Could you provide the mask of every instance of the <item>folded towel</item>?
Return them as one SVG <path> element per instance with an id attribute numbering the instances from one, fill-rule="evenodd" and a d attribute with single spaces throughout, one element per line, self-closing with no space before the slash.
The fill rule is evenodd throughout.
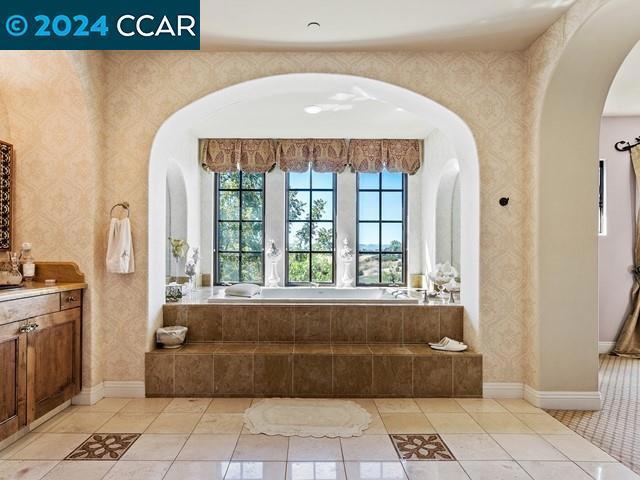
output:
<path id="1" fill-rule="evenodd" d="M 225 294 L 229 296 L 234 296 L 245 297 L 249 298 L 254 296 L 258 294 L 262 290 L 260 286 L 254 284 L 244 283 L 240 283 L 227 287 L 225 290 Z"/>
<path id="2" fill-rule="evenodd" d="M 107 272 L 112 273 L 116 273 L 125 274 L 134 272 L 134 257 L 130 222 L 128 218 L 118 219 L 112 218 L 110 223 L 106 259 Z"/>

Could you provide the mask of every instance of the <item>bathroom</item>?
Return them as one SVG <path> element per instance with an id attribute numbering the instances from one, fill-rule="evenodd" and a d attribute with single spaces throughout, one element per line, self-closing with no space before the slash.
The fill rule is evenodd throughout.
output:
<path id="1" fill-rule="evenodd" d="M 554 6 L 556 15 L 513 44 L 485 38 L 476 45 L 434 44 L 432 49 L 296 49 L 292 51 L 247 49 L 192 52 L 1 52 L 0 138 L 16 148 L 13 250 L 30 241 L 38 262 L 74 262 L 84 277 L 68 272 L 82 291 L 81 366 L 71 408 L 122 404 L 123 412 L 94 411 L 101 415 L 150 415 L 140 409 L 177 406 L 186 395 L 197 405 L 243 405 L 272 396 L 373 400 L 458 399 L 464 406 L 525 398 L 535 408 L 599 409 L 597 308 L 583 297 L 597 298 L 596 239 L 591 238 L 596 177 L 578 158 L 597 156 L 597 150 L 576 138 L 576 129 L 597 134 L 601 114 L 594 105 L 557 124 L 559 89 L 565 97 L 574 92 L 558 85 L 573 46 L 570 36 L 559 34 L 589 23 L 586 2 L 578 0 L 576 9 Z M 280 140 L 317 139 L 358 140 L 418 140 L 420 167 L 414 172 L 355 173 L 349 155 L 341 173 L 314 172 L 311 158 L 307 172 L 284 173 L 277 158 L 249 192 L 264 202 L 245 222 L 259 225 L 253 246 L 241 253 L 239 236 L 220 238 L 220 224 L 233 219 L 219 217 L 222 175 L 202 169 L 201 145 L 211 139 L 269 139 L 276 153 Z M 315 273 L 309 235 L 294 235 L 306 219 L 292 219 L 287 204 L 292 192 L 323 199 L 326 206 L 317 221 L 327 223 Z M 110 217 L 129 218 L 136 269 L 128 274 L 108 273 L 105 264 Z M 389 236 L 367 239 L 365 224 L 387 214 L 386 205 L 367 213 L 365 196 L 392 198 Z M 612 77 L 631 44 L 631 31 L 605 54 L 597 53 L 605 76 Z M 187 326 L 186 346 L 165 350 L 156 340 L 159 327 Z M 452 290 L 436 296 L 429 274 L 446 262 L 456 268 Z M 470 348 L 460 355 L 433 353 L 428 344 L 446 336 L 463 342 Z M 251 298 L 228 297 L 223 289 L 238 282 L 256 284 L 263 290 Z M 193 261 L 194 248 L 199 249 L 192 288 L 166 288 L 174 280 L 187 285 L 186 261 Z M 173 257 L 170 239 L 186 241 L 190 248 Z M 601 77 L 589 95 L 604 100 Z M 240 274 L 241 255 L 252 264 L 247 277 Z M 358 188 L 375 175 L 376 188 Z M 227 185 L 242 185 L 239 170 Z M 296 391 L 296 371 L 313 372 L 300 378 Z M 262 387 L 255 378 L 258 369 L 264 370 Z M 383 192 L 382 183 L 395 181 L 395 187 Z M 575 228 L 566 229 L 567 218 L 575 219 Z M 315 181 L 326 186 L 311 193 Z M 356 383 L 371 372 L 371 382 Z M 170 415 L 195 415 L 176 410 Z"/>

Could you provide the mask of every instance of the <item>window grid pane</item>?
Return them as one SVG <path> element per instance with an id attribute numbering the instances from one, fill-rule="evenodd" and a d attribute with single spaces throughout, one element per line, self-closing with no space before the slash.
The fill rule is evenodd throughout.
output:
<path id="1" fill-rule="evenodd" d="M 264 248 L 264 174 L 244 174 L 240 172 L 216 174 L 216 210 L 217 228 L 215 234 L 216 247 L 215 252 L 215 262 L 216 284 L 244 282 L 263 284 L 264 272 L 263 252 Z"/>
<path id="2" fill-rule="evenodd" d="M 406 174 L 385 172 L 374 174 L 358 174 L 357 201 L 358 222 L 357 235 L 357 285 L 373 285 L 406 284 Z"/>
<path id="3" fill-rule="evenodd" d="M 286 184 L 287 190 L 287 231 L 286 240 L 287 244 L 286 285 L 315 282 L 325 284 L 333 284 L 335 273 L 334 245 L 335 241 L 335 205 L 336 199 L 335 182 L 335 174 L 309 172 L 303 173 L 287 174 Z"/>

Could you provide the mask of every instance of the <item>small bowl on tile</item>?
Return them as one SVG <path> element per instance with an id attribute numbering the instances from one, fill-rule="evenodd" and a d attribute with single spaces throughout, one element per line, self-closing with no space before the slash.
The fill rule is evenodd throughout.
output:
<path id="1" fill-rule="evenodd" d="M 181 326 L 168 326 L 160 328 L 156 331 L 156 339 L 157 343 L 162 345 L 163 348 L 179 348 L 185 341 L 187 331 L 187 327 Z"/>

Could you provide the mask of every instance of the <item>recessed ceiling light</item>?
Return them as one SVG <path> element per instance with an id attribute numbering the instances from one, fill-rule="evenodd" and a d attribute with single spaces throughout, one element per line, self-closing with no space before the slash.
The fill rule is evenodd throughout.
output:
<path id="1" fill-rule="evenodd" d="M 310 105 L 305 107 L 304 106 L 304 111 L 309 114 L 317 114 L 321 112 L 323 108 L 317 105 Z"/>
<path id="2" fill-rule="evenodd" d="M 320 28 L 320 23 L 316 21 L 312 21 L 307 24 L 307 27 L 311 29 L 316 30 Z"/>

